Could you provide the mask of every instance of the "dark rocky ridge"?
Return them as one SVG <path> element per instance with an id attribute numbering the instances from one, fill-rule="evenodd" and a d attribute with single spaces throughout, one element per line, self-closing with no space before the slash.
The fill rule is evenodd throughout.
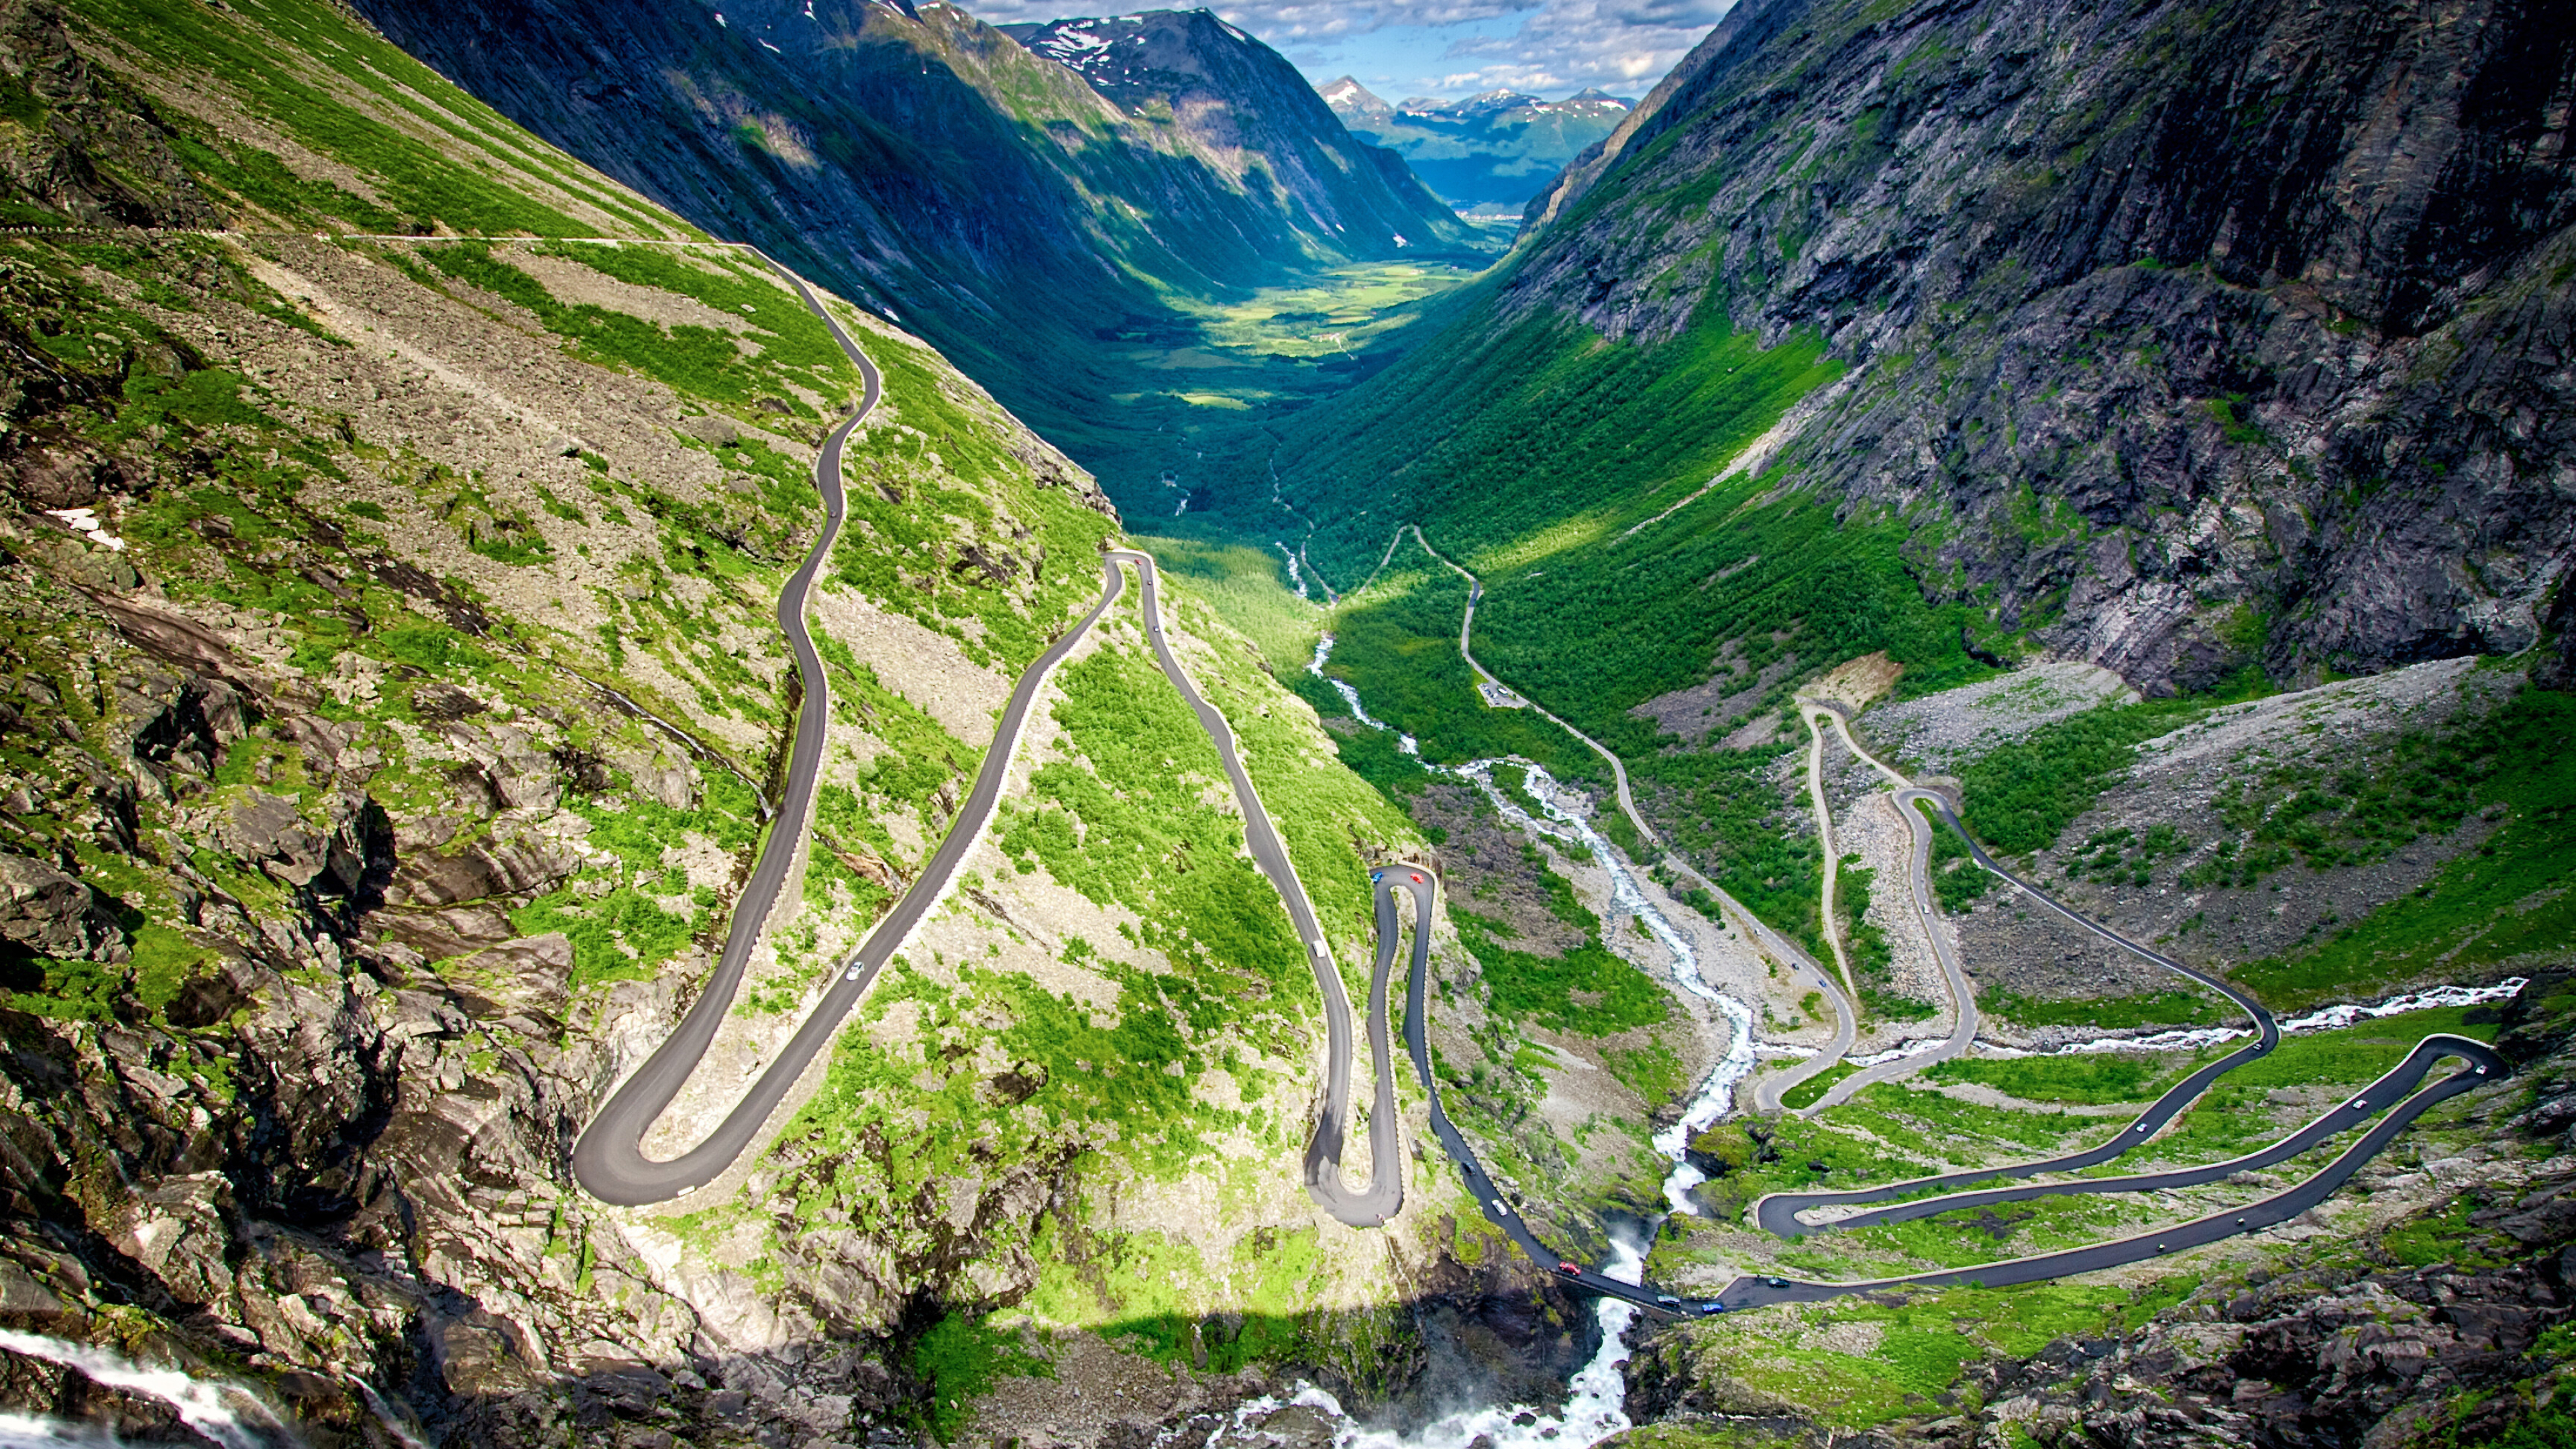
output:
<path id="1" fill-rule="evenodd" d="M 1405 246 L 1437 245 L 1454 233 L 1456 222 L 1395 153 L 1356 139 L 1289 62 L 1260 41 L 1203 9 L 1008 25 L 1000 28 L 1035 53 L 1075 71 L 1094 89 L 1132 116 L 1170 126 L 1230 163 L 1257 193 L 1275 185 L 1280 205 L 1293 217 L 1297 209 L 1356 253 L 1378 255 L 1387 242 L 1402 236 Z"/>
<path id="2" fill-rule="evenodd" d="M 210 226 L 217 214 L 175 157 L 149 103 L 122 86 L 96 76 L 71 44 L 58 11 L 46 4 L 15 4 L 0 10 L 0 197 L 86 224 Z"/>
<path id="3" fill-rule="evenodd" d="M 1775 0 L 1731 15 L 1599 153 L 1578 160 L 1531 212 L 1541 226 L 1502 284 L 1500 317 L 1577 316 L 1607 336 L 1653 343 L 1713 304 L 1769 341 L 1813 329 L 1858 372 L 1852 390 L 1808 426 L 1783 460 L 1820 491 L 1916 519 L 1915 571 L 1933 597 L 1988 599 L 2001 623 L 2158 690 L 2195 686 L 2247 661 L 2288 679 L 2532 644 L 2576 537 L 2576 403 L 2567 372 L 2576 193 L 2565 162 L 2576 39 L 2552 7 L 2501 0 L 2423 11 L 2241 0 L 2207 10 L 2166 3 L 2090 12 L 2043 0 L 1918 4 L 1893 14 L 1825 0 Z M 2023 489 L 2066 508 L 2064 522 L 2028 528 L 2012 515 Z"/>

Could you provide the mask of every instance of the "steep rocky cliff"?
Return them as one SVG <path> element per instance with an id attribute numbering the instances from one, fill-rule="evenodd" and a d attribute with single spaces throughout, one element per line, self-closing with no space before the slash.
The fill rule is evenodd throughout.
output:
<path id="1" fill-rule="evenodd" d="M 1532 207 L 1532 230 L 1483 301 L 1326 423 L 1360 438 L 1425 413 L 1530 438 L 1512 473 L 1440 457 L 1396 478 L 1413 512 L 1468 545 L 1508 514 L 1523 537 L 1578 518 L 1550 547 L 1611 535 L 1684 499 L 1747 439 L 1671 460 L 1645 448 L 1582 470 L 1552 461 L 1548 433 L 1581 426 L 1588 377 L 1624 368 L 1627 395 L 1713 373 L 1695 347 L 1714 335 L 1817 349 L 1842 372 L 1762 454 L 1768 492 L 1746 519 L 1803 501 L 1884 531 L 1909 580 L 1890 605 L 1958 616 L 1986 634 L 2108 665 L 2151 693 L 2194 688 L 2249 664 L 2284 680 L 2533 645 L 2576 536 L 2576 448 L 2566 370 L 2576 195 L 2565 161 L 2576 44 L 2553 8 L 2511 0 L 2407 11 L 2357 4 L 2146 4 L 2085 10 L 2034 0 L 1902 5 L 1770 0 L 1739 8 L 1608 140 Z M 1558 559 L 1559 579 L 1684 561 L 1664 539 L 1713 526 L 1687 508 L 1607 561 Z M 1384 483 L 1306 454 L 1288 488 L 1323 512 Z M 1527 384 L 1532 351 L 1500 340 L 1546 332 L 1552 391 Z M 1754 495 L 1722 488 L 1694 508 L 1724 513 Z M 1498 585 L 1497 632 L 1521 626 Z M 1685 411 L 1669 431 L 1715 430 Z M 1378 545 L 1352 536 L 1352 563 Z"/>

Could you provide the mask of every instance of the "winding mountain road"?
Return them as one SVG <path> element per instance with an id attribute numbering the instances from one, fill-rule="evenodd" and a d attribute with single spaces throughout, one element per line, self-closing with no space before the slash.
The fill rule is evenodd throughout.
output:
<path id="1" fill-rule="evenodd" d="M 856 410 L 828 435 L 812 470 L 827 513 L 823 532 L 780 594 L 776 617 L 791 646 L 803 691 L 784 789 L 767 838 L 736 906 L 717 966 L 680 1026 L 612 1095 L 575 1144 L 571 1164 L 575 1177 L 593 1196 L 618 1205 L 639 1205 L 682 1195 L 712 1180 L 732 1164 L 868 984 L 855 970 L 833 985 L 784 1055 L 704 1141 L 678 1158 L 657 1162 L 644 1158 L 640 1140 L 680 1090 L 719 1030 L 787 875 L 806 842 L 829 715 L 828 682 L 804 618 L 815 577 L 828 561 L 847 515 L 840 460 L 848 440 L 882 397 L 882 375 L 801 279 L 762 256 L 825 324 L 863 377 L 864 394 Z M 892 917 L 870 940 L 890 943 L 863 972 L 868 979 L 930 905 L 917 887 L 895 909 L 914 908 L 899 927 Z"/>
<path id="2" fill-rule="evenodd" d="M 826 565 L 847 513 L 841 466 L 846 443 L 883 395 L 881 373 L 811 289 L 785 268 L 768 263 L 830 330 L 865 382 L 858 408 L 828 435 L 812 474 L 827 511 L 824 531 L 780 594 L 776 617 L 795 657 L 803 690 L 782 801 L 735 910 L 717 966 L 675 1031 L 612 1093 L 576 1142 L 570 1166 L 583 1188 L 604 1202 L 635 1207 L 683 1196 L 721 1176 L 757 1140 L 769 1118 L 891 960 L 945 895 L 994 814 L 1031 709 L 1048 675 L 1107 614 L 1124 590 L 1124 565 L 1139 573 L 1141 619 L 1160 666 L 1216 746 L 1245 822 L 1247 849 L 1286 905 L 1323 997 L 1327 1026 L 1326 1102 L 1305 1158 L 1306 1187 L 1316 1203 L 1354 1227 L 1381 1225 L 1401 1208 L 1403 1192 L 1387 1018 L 1389 986 L 1383 962 L 1372 985 L 1371 1039 L 1376 1085 L 1370 1122 L 1372 1180 L 1356 1191 L 1342 1181 L 1340 1163 L 1347 1123 L 1353 1033 L 1349 1000 L 1307 895 L 1240 759 L 1232 731 L 1220 712 L 1201 696 L 1166 640 L 1153 560 L 1129 549 L 1104 552 L 1102 592 L 1094 607 L 1023 672 L 997 721 L 994 740 L 949 830 L 912 885 L 846 962 L 788 1042 L 724 1118 L 695 1146 L 671 1159 L 646 1158 L 641 1141 L 685 1085 L 714 1040 L 736 996 L 753 949 L 809 833 L 829 713 L 828 681 L 804 617 L 817 573 Z"/>
<path id="3" fill-rule="evenodd" d="M 2043 1196 L 2106 1192 L 2153 1192 L 2200 1185 L 2286 1161 L 2385 1112 L 2385 1119 L 2320 1171 L 2279 1193 L 2235 1209 L 2082 1248 L 1962 1268 L 1858 1282 L 1816 1282 L 1750 1275 L 1739 1277 L 1715 1298 L 1683 1297 L 1575 1265 L 1558 1280 L 1570 1287 L 1629 1300 L 1656 1314 L 1693 1316 L 1783 1302 L 1810 1302 L 1898 1287 L 2027 1283 L 2139 1262 L 2280 1225 L 2323 1201 L 2427 1109 L 2503 1076 L 2510 1069 L 2490 1047 L 2468 1038 L 2439 1034 L 2425 1038 L 2396 1068 L 2302 1129 L 2252 1154 L 2215 1164 L 2160 1173 L 1970 1192 L 1909 1202 L 1828 1225 L 1849 1228 Z M 1428 947 L 1438 876 L 1429 866 L 1404 862 L 1376 869 L 1377 980 L 1383 981 L 1400 940 L 1399 902 L 1409 895 L 1414 905 L 1405 1028 L 1407 1046 L 1428 1101 L 1431 1129 L 1485 1215 L 1537 1264 L 1565 1264 L 1516 1213 L 1447 1115 L 1429 1059 L 1426 1022 Z M 1880 1201 L 1945 1185 L 2070 1171 L 2121 1155 L 2146 1141 L 2222 1073 L 2261 1052 L 2241 1052 L 2196 1074 L 2103 1147 L 2039 1162 L 1919 1179 L 1851 1193 L 1765 1196 L 1755 1207 L 1760 1227 L 1793 1238 L 1818 1229 L 1796 1219 L 1796 1212 L 1827 1203 Z M 2454 1056 L 2466 1065 L 2419 1091 L 2414 1090 L 2436 1062 Z"/>
<path id="4" fill-rule="evenodd" d="M 1402 1208 L 1403 1188 L 1388 1027 L 1388 953 L 1382 949 L 1372 979 L 1370 1029 L 1375 1091 L 1369 1122 L 1372 1178 L 1366 1189 L 1352 1190 L 1341 1180 L 1340 1161 L 1347 1125 L 1352 1038 L 1350 1001 L 1312 906 L 1274 824 L 1242 763 L 1230 725 L 1200 694 L 1165 639 L 1153 560 L 1142 552 L 1114 550 L 1104 554 L 1104 568 L 1133 564 L 1142 578 L 1142 608 L 1151 644 L 1166 678 L 1188 703 L 1219 754 L 1245 825 L 1247 851 L 1280 897 L 1304 946 L 1325 1007 L 1327 1032 L 1326 1099 L 1305 1157 L 1305 1185 L 1311 1198 L 1339 1221 L 1352 1226 L 1380 1226 Z"/>
<path id="5" fill-rule="evenodd" d="M 2094 1190 L 2146 1192 L 2196 1185 L 2283 1159 L 2387 1110 L 2387 1116 L 2323 1169 L 2285 1191 L 2246 1205 L 2103 1244 L 1970 1267 L 1863 1282 L 1818 1283 L 1745 1275 L 1732 1282 L 1717 1300 L 1730 1310 L 1783 1302 L 1809 1302 L 1898 1287 L 1972 1284 L 1989 1287 L 2035 1282 L 2144 1261 L 2284 1224 L 2327 1199 L 2368 1160 L 2387 1148 L 2415 1119 L 2440 1102 L 2501 1079 L 2510 1068 L 2493 1049 L 2472 1039 L 2441 1034 L 2426 1037 L 2398 1068 L 2282 1144 L 2229 1164 L 2092 1183 L 2058 1184 L 1962 1197 L 1970 1200 L 1915 1205 L 1921 1212 L 1891 1213 L 1873 1220 L 1896 1221 L 1959 1207 Z M 2459 1057 L 2466 1065 L 2386 1109 L 2390 1096 L 2410 1089 L 2444 1057 Z"/>
<path id="6" fill-rule="evenodd" d="M 1908 825 L 1910 838 L 1909 887 L 1920 936 L 1928 942 L 1953 1000 L 1953 1028 L 1947 1037 L 1928 1050 L 1866 1068 L 1836 1083 L 1801 1114 L 1806 1116 L 1844 1103 L 1871 1085 L 1912 1075 L 1936 1063 L 1962 1055 L 1973 1043 L 1980 1023 L 1974 991 L 1949 939 L 1937 923 L 1929 886 L 1929 861 L 1934 825 L 1910 805 L 1921 799 L 1949 808 L 1946 799 L 1921 787 L 1859 746 L 1839 705 L 1801 700 L 1800 710 L 1813 739 L 1809 762 L 1810 790 L 1821 830 L 1830 830 L 1830 819 L 1822 785 L 1822 722 L 1830 719 L 1850 751 L 1893 783 L 1895 805 Z M 1837 860 L 1828 834 L 1825 890 L 1829 932 L 1834 872 Z"/>
<path id="7" fill-rule="evenodd" d="M 1530 1231 L 1446 1113 L 1430 1061 L 1427 1037 L 1428 963 L 1433 911 L 1439 879 L 1433 867 L 1413 862 L 1399 862 L 1372 870 L 1372 880 L 1377 884 L 1375 980 L 1385 981 L 1403 931 L 1399 903 L 1409 896 L 1414 906 L 1404 1032 L 1409 1055 L 1428 1101 L 1428 1114 L 1434 1138 L 1453 1162 L 1483 1214 L 1535 1262 L 1543 1266 L 1567 1264 Z M 1644 1284 L 1629 1283 L 1577 1264 L 1573 1272 L 1558 1271 L 1560 1283 L 1599 1294 L 1623 1298 L 1656 1313 L 1680 1316 L 1694 1307 Z"/>
<path id="8" fill-rule="evenodd" d="M 2079 928 L 2230 999 L 2255 1021 L 2256 1039 L 2178 1083 L 2111 1139 L 2090 1149 L 2026 1163 L 1928 1177 L 1846 1192 L 1765 1195 L 1753 1209 L 1757 1225 L 1779 1236 L 1897 1222 L 2039 1197 L 2109 1192 L 2153 1192 L 2202 1185 L 2288 1161 L 2385 1113 L 2384 1119 L 2321 1170 L 2287 1189 L 2243 1207 L 2102 1244 L 1965 1268 L 1849 1283 L 1795 1281 L 1775 1276 L 1741 1276 L 1714 1299 L 1683 1298 L 1560 1261 L 1513 1212 L 1447 1115 L 1428 1060 L 1426 1026 L 1428 936 L 1438 877 L 1429 868 L 1405 863 L 1376 871 L 1379 980 L 1398 946 L 1398 899 L 1410 892 L 1416 905 L 1405 1036 L 1429 1104 L 1433 1132 L 1486 1214 L 1537 1263 L 1556 1262 L 1568 1285 L 1630 1300 L 1653 1312 L 1684 1316 L 1911 1286 L 2021 1284 L 2124 1265 L 2280 1225 L 2322 1202 L 2426 1110 L 2506 1075 L 2510 1067 L 2485 1043 L 2444 1033 L 2428 1037 L 2382 1078 L 2292 1134 L 2234 1160 L 2159 1173 L 1940 1193 L 1944 1189 L 2072 1172 L 2115 1159 L 2150 1141 L 2227 1073 L 2274 1050 L 2280 1034 L 2272 1015 L 2242 990 L 2124 937 L 2001 867 L 1968 835 L 1948 797 L 1920 786 L 1858 744 L 1844 710 L 1833 702 L 1801 699 L 1798 707 L 1811 735 L 1809 786 L 1827 847 L 1828 871 L 1835 863 L 1821 767 L 1824 723 L 1830 722 L 1852 753 L 1887 779 L 1911 835 L 1910 874 L 1914 906 L 1956 1004 L 1954 1030 L 1942 1044 L 1840 1081 L 1811 1111 L 1836 1104 L 1876 1081 L 1906 1075 L 1967 1050 L 1977 1030 L 1975 998 L 1954 950 L 1936 929 L 1928 879 L 1934 819 L 1964 842 L 1972 861 Z M 1782 1093 L 1840 1060 L 1855 1035 L 1854 1011 L 1824 970 L 1673 856 L 1666 866 L 1698 882 L 1760 935 L 1775 953 L 1806 968 L 1838 1009 L 1838 1032 L 1825 1053 L 1755 1085 L 1756 1104 L 1776 1111 Z M 1407 524 L 1421 548 L 1471 584 L 1458 648 L 1480 682 L 1500 684 L 1471 654 L 1471 632 L 1482 581 L 1432 548 L 1416 526 Z M 1609 750 L 1532 702 L 1530 707 L 1603 756 L 1612 765 L 1620 803 L 1643 839 L 1662 843 L 1637 815 L 1622 764 Z M 1800 1215 L 1821 1208 L 1885 1202 L 1890 1206 L 1812 1225 Z M 2417 1090 L 2435 1062 L 2459 1057 L 2464 1067 Z"/>
<path id="9" fill-rule="evenodd" d="M 802 279 L 768 262 L 826 325 L 864 378 L 864 398 L 819 449 L 813 475 L 827 512 L 823 532 L 782 591 L 776 611 L 804 686 L 783 796 L 732 920 L 715 970 L 676 1030 L 613 1092 L 575 1145 L 571 1167 L 585 1189 L 609 1204 L 642 1205 L 680 1197 L 720 1177 L 749 1147 L 876 977 L 940 901 L 993 817 L 1030 712 L 1048 676 L 1117 604 L 1129 566 L 1139 573 L 1141 623 L 1160 667 L 1215 745 L 1245 825 L 1246 850 L 1278 894 L 1306 951 L 1326 1013 L 1325 1101 L 1303 1163 L 1308 1194 L 1341 1223 L 1382 1226 L 1404 1203 L 1388 1024 L 1392 963 L 1404 929 L 1398 906 L 1407 894 L 1415 904 L 1404 1033 L 1437 1138 L 1489 1218 L 1538 1263 L 1557 1261 L 1512 1209 L 1445 1112 L 1427 1047 L 1428 959 L 1437 874 L 1411 862 L 1374 871 L 1376 937 L 1369 1027 L 1375 1083 L 1369 1122 L 1371 1180 L 1355 1190 L 1342 1177 L 1353 1041 L 1349 997 L 1287 848 L 1248 775 L 1229 723 L 1200 693 L 1167 640 L 1153 559 L 1134 550 L 1104 550 L 1102 591 L 1094 607 L 1023 672 L 998 720 L 994 738 L 952 826 L 911 887 L 842 967 L 782 1051 L 704 1140 L 671 1160 L 645 1158 L 641 1140 L 686 1083 L 716 1035 L 786 878 L 808 839 L 828 716 L 828 683 L 803 614 L 846 517 L 841 461 L 848 440 L 882 397 L 880 372 Z M 2088 1248 L 1856 1284 L 1741 1277 L 1716 1300 L 1680 1298 L 1562 1263 L 1561 1282 L 1668 1314 L 1705 1312 L 1913 1285 L 2028 1282 L 2133 1262 L 2280 1224 L 2324 1199 L 2430 1106 L 2503 1076 L 2507 1065 L 2485 1044 L 2447 1035 L 2426 1038 L 2395 1071 L 2291 1136 L 2232 1162 L 2126 1178 L 1988 1188 L 1914 1199 L 1950 1187 L 2064 1172 L 2110 1160 L 2146 1142 L 2228 1071 L 2273 1049 L 2280 1035 L 2268 1012 L 2235 988 L 2123 938 L 2005 871 L 1968 837 L 1946 799 L 1915 787 L 1858 748 L 1839 712 L 1828 711 L 1856 752 L 1898 783 L 1900 805 L 1922 804 L 1967 842 L 1973 861 L 2079 926 L 2231 998 L 2257 1021 L 2258 1039 L 2178 1084 L 2107 1144 L 2057 1158 L 1838 1193 L 1769 1195 L 1756 1205 L 1756 1222 L 1786 1237 L 1817 1230 L 1798 1215 L 1820 1207 L 1911 1199 L 1831 1226 L 1897 1221 L 2035 1196 L 2190 1187 L 2289 1159 L 2378 1115 L 2385 1119 L 2310 1179 L 2247 1207 Z M 1662 843 L 1637 817 L 1621 762 L 1604 747 L 1540 710 L 1612 763 L 1622 807 L 1645 840 Z M 1917 832 L 1914 862 L 1918 909 L 1927 913 L 1928 836 Z M 1469 654 L 1472 609 L 1482 585 L 1460 568 L 1472 588 L 1459 646 L 1480 679 L 1493 680 Z M 1942 958 L 1972 1035 L 1971 999 L 1948 954 Z M 2462 1058 L 2465 1068 L 2417 1090 L 2436 1060 Z M 1817 971 L 1842 1016 L 1841 1046 L 1851 1038 L 1850 1007 Z"/>
<path id="10" fill-rule="evenodd" d="M 2080 913 L 1995 862 L 1964 828 L 1946 796 L 1918 787 L 1858 745 L 1839 709 L 1819 708 L 1809 721 L 1830 717 L 1854 753 L 1899 786 L 1895 796 L 1913 824 L 1928 810 L 1964 843 L 1972 861 L 2054 913 L 2106 942 L 2225 997 L 2248 1014 L 2257 1037 L 2168 1090 L 2110 1140 L 2089 1149 L 2024 1163 L 1938 1175 L 1845 1192 L 1769 1194 L 1753 1206 L 1756 1225 L 1779 1236 L 1914 1220 L 1950 1211 L 2042 1197 L 2105 1192 L 2150 1192 L 2201 1185 L 2288 1160 L 2385 1112 L 2387 1117 L 2326 1167 L 2290 1188 L 2248 1206 L 2108 1243 L 1968 1268 L 1859 1283 L 1817 1283 L 1749 1276 L 1738 1278 L 1719 1298 L 1729 1308 L 1821 1299 L 1900 1285 L 2018 1284 L 2136 1262 L 2284 1223 L 2325 1199 L 2426 1109 L 2508 1074 L 2510 1066 L 2485 1043 L 2444 1033 L 2426 1037 L 2399 1067 L 2300 1130 L 2256 1152 L 2225 1162 L 2152 1174 L 1938 1194 L 1944 1188 L 2073 1172 L 2116 1159 L 2150 1141 L 2229 1072 L 2276 1049 L 2281 1035 L 2272 1014 L 2239 987 L 2153 950 Z M 1904 1203 L 1814 1226 L 1800 1216 L 1819 1208 L 1898 1200 Z M 1918 910 L 1930 910 L 1925 884 L 1929 838 L 1918 830 L 1913 867 Z M 2434 1062 L 2459 1057 L 2465 1066 L 2420 1091 L 2414 1090 Z M 1972 998 L 1956 974 L 1951 977 L 1965 1012 Z M 1925 1056 L 1887 1065 L 1916 1069 L 1935 1058 Z M 1957 963 L 1944 953 L 1945 973 L 1955 973 Z"/>
<path id="11" fill-rule="evenodd" d="M 1781 1110 L 1781 1095 L 1839 1062 L 1857 1038 L 1858 1016 L 1851 993 L 1833 981 L 1821 965 L 1680 857 L 1644 819 L 1635 801 L 1624 762 L 1615 752 L 1491 674 L 1471 652 L 1475 611 L 1484 591 L 1480 578 L 1430 545 L 1417 523 L 1397 528 L 1379 567 L 1382 572 L 1407 530 L 1425 553 L 1470 583 L 1470 593 L 1463 612 L 1458 642 L 1459 653 L 1479 682 L 1512 691 L 1533 712 L 1553 724 L 1597 754 L 1611 769 L 1616 803 L 1639 839 L 1662 853 L 1658 863 L 1671 878 L 1693 884 L 1718 904 L 1720 917 L 1757 941 L 1764 952 L 1793 970 L 1807 971 L 1836 1016 L 1835 1034 L 1817 1055 L 1757 1081 L 1752 1089 L 1756 1104 L 1763 1110 Z"/>

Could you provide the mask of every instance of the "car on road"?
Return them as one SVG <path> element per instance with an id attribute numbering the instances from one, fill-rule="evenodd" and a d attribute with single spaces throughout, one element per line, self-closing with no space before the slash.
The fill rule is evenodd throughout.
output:
<path id="1" fill-rule="evenodd" d="M 1702 1316 L 1712 1316 L 1727 1311 L 1726 1306 L 1722 1301 L 1712 1301 L 1702 1305 L 1699 1310 Z"/>
<path id="2" fill-rule="evenodd" d="M 1580 1266 L 1570 1261 L 1560 1261 L 1556 1266 L 1556 1271 L 1561 1274 L 1573 1277 L 1580 1277 L 1583 1271 Z"/>
<path id="3" fill-rule="evenodd" d="M 1763 1280 L 1766 1286 L 1776 1289 L 1789 1287 L 1788 1281 L 1783 1278 L 1776 1277 L 1768 1277 Z"/>
<path id="4" fill-rule="evenodd" d="M 1680 1307 L 1680 1300 L 1674 1295 L 1658 1295 L 1657 1302 L 1659 1306 L 1667 1308 L 1676 1308 Z"/>

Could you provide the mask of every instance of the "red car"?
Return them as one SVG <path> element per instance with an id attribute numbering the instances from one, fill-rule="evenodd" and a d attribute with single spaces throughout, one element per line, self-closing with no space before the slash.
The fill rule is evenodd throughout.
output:
<path id="1" fill-rule="evenodd" d="M 1583 1271 L 1578 1265 L 1570 1261 L 1560 1261 L 1556 1266 L 1556 1271 L 1564 1275 L 1579 1277 Z"/>

